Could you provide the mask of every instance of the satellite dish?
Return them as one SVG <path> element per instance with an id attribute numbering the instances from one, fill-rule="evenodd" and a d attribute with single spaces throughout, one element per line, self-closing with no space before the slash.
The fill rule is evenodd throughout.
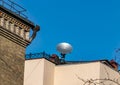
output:
<path id="1" fill-rule="evenodd" d="M 66 54 L 71 53 L 72 49 L 72 47 L 69 43 L 63 42 L 61 44 L 60 42 L 57 46 L 57 51 L 58 51 L 62 54 Z"/>
<path id="2" fill-rule="evenodd" d="M 71 53 L 72 49 L 72 47 L 69 43 L 63 42 L 61 44 L 60 42 L 57 46 L 57 51 L 61 53 L 61 56 L 60 63 L 63 64 L 65 63 L 65 58 L 66 54 Z"/>

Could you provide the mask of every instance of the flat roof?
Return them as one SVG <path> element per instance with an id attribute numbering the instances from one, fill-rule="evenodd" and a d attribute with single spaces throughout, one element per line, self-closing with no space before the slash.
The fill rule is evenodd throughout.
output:
<path id="1" fill-rule="evenodd" d="M 108 66 L 112 68 L 113 68 L 113 67 L 110 62 L 106 59 L 102 59 L 104 60 L 99 60 L 87 61 L 65 61 L 65 63 L 63 64 L 64 63 L 60 64 L 56 64 L 56 65 L 67 65 L 80 64 L 89 63 L 96 62 L 100 62 L 107 65 Z M 42 58 L 38 58 L 26 59 L 29 60 L 41 59 L 45 59 L 49 61 L 50 62 L 55 64 L 54 62 L 50 61 L 49 59 L 45 57 L 40 57 Z"/>

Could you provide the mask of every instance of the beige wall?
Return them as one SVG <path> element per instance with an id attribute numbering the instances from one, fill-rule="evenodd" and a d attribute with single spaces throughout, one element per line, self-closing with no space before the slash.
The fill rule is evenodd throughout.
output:
<path id="1" fill-rule="evenodd" d="M 44 59 L 36 59 L 32 60 L 29 60 L 25 61 L 25 65 L 24 78 L 24 85 L 43 85 L 43 81 L 44 69 Z"/>
<path id="2" fill-rule="evenodd" d="M 104 84 L 107 85 L 120 85 L 120 76 L 119 72 L 109 67 L 104 64 L 101 63 L 100 68 L 100 74 L 101 72 L 100 78 L 102 82 L 105 80 Z M 102 84 L 101 83 L 101 85 L 102 85 Z"/>
<path id="3" fill-rule="evenodd" d="M 97 63 L 92 63 L 78 64 L 64 65 L 56 66 L 55 70 L 54 85 L 81 85 L 83 84 L 88 80 L 92 78 L 95 79 L 95 78 L 99 78 L 100 68 L 100 63 L 96 62 Z"/>
<path id="4" fill-rule="evenodd" d="M 57 65 L 54 64 L 45 59 L 36 59 L 32 60 L 29 60 L 25 61 L 25 68 L 24 81 L 24 85 L 111 85 L 120 85 L 120 74 L 118 72 L 102 63 L 98 61 L 98 62 L 83 63 L 75 64 Z"/>
<path id="5" fill-rule="evenodd" d="M 54 83 L 54 72 L 55 64 L 52 63 L 46 60 L 44 60 L 44 84 L 42 85 L 53 85 Z"/>
<path id="6" fill-rule="evenodd" d="M 54 66 L 56 66 L 52 63 L 44 59 L 36 59 L 32 60 L 27 60 L 25 61 L 25 65 L 24 80 L 24 85 L 53 85 L 54 73 Z"/>

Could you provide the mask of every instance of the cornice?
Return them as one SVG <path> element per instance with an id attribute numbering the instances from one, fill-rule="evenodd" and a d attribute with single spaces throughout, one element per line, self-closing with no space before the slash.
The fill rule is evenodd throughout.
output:
<path id="1" fill-rule="evenodd" d="M 14 33 L 6 29 L 1 26 L 0 27 L 0 36 L 2 36 L 10 40 L 19 45 L 23 47 L 25 47 L 30 44 L 30 42 L 26 40 Z"/>
<path id="2" fill-rule="evenodd" d="M 4 12 L 0 10 L 0 17 L 3 18 L 11 23 L 13 23 L 17 26 L 24 29 L 24 30 L 29 31 L 30 31 L 30 29 L 31 27 L 25 24 L 21 21 L 13 17 L 8 14 L 7 14 Z"/>

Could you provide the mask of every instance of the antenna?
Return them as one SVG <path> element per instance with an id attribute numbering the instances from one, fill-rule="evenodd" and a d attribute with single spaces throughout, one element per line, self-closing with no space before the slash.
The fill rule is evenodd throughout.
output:
<path id="1" fill-rule="evenodd" d="M 72 47 L 69 43 L 63 42 L 61 44 L 60 42 L 57 46 L 57 51 L 61 53 L 61 63 L 65 63 L 65 58 L 66 54 L 71 53 L 72 49 Z"/>
<path id="2" fill-rule="evenodd" d="M 120 64 L 119 61 L 120 63 L 120 48 L 119 48 L 115 50 L 115 58 L 114 58 L 117 63 Z"/>

